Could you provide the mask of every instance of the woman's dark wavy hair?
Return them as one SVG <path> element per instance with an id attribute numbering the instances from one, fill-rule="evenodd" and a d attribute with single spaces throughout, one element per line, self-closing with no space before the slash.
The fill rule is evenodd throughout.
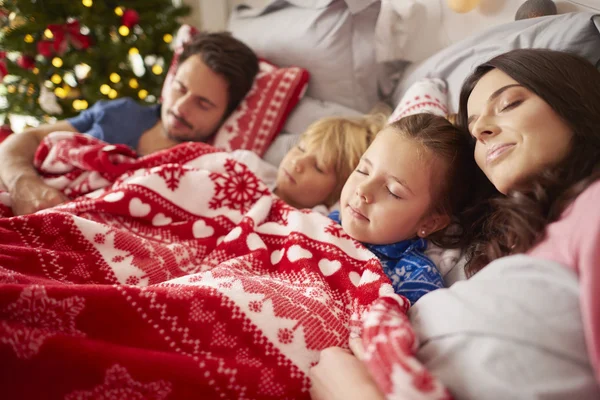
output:
<path id="1" fill-rule="evenodd" d="M 479 66 L 462 86 L 457 123 L 462 129 L 468 129 L 467 102 L 472 91 L 480 79 L 491 70 L 498 69 L 544 100 L 573 131 L 571 149 L 565 158 L 552 168 L 548 168 L 504 196 L 495 189 L 481 171 L 477 172 L 476 184 L 477 190 L 461 219 L 469 237 L 465 238 L 470 244 L 467 248 L 468 262 L 466 268 L 467 274 L 473 274 L 495 259 L 508 255 L 526 252 L 543 239 L 546 226 L 557 220 L 568 205 L 593 182 L 600 178 L 600 73 L 590 62 L 574 54 L 542 49 L 518 49 L 498 56 Z"/>

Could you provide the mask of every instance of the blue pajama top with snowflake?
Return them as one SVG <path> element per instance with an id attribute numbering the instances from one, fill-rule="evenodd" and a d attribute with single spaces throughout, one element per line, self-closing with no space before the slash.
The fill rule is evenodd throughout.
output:
<path id="1" fill-rule="evenodd" d="M 424 253 L 427 246 L 427 240 L 420 238 L 401 241 L 393 244 L 383 245 L 378 245 L 363 243 L 364 246 L 377 256 L 383 267 L 383 271 L 390 279 L 395 292 L 396 293 L 405 297 L 413 304 L 422 296 L 431 291 L 444 287 L 443 278 L 433 262 Z M 339 224 L 341 221 L 339 211 L 334 211 L 328 216 Z"/>

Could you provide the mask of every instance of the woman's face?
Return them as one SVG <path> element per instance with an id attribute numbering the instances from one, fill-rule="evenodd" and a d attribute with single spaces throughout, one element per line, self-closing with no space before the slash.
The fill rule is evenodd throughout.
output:
<path id="1" fill-rule="evenodd" d="M 544 100 L 521 85 L 502 71 L 494 69 L 483 76 L 476 85 L 469 98 L 467 106 L 470 133 L 476 140 L 474 156 L 477 164 L 492 183 L 501 193 L 505 194 L 519 183 L 525 182 L 528 178 L 561 161 L 568 153 L 573 133 L 571 129 Z"/>

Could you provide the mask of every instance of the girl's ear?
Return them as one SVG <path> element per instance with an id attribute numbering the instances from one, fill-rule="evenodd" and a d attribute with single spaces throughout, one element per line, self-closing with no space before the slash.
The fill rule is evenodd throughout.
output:
<path id="1" fill-rule="evenodd" d="M 422 238 L 429 236 L 433 233 L 445 228 L 450 224 L 451 220 L 450 216 L 443 214 L 431 214 L 423 220 L 420 224 L 418 228 L 417 235 Z"/>

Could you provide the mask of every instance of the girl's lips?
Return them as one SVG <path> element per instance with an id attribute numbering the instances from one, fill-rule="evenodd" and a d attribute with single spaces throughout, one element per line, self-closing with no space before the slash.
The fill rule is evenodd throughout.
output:
<path id="1" fill-rule="evenodd" d="M 489 164 L 493 163 L 495 161 L 500 157 L 505 154 L 510 150 L 514 148 L 515 144 L 513 143 L 508 143 L 510 144 L 506 144 L 496 145 L 489 149 L 487 153 L 486 159 L 486 163 Z"/>
<path id="2" fill-rule="evenodd" d="M 368 221 L 370 220 L 357 209 L 353 208 L 353 207 L 349 205 L 346 207 L 348 207 L 350 214 L 350 215 L 359 220 Z"/>

